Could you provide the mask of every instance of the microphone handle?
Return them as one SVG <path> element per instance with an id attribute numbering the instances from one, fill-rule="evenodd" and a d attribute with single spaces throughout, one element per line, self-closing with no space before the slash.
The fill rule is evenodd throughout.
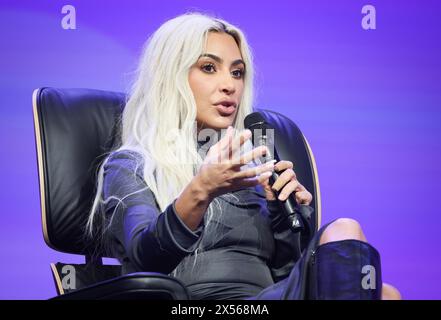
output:
<path id="1" fill-rule="evenodd" d="M 290 228 L 294 232 L 298 232 L 304 229 L 304 226 L 300 214 L 296 211 L 295 207 L 296 201 L 292 194 L 288 196 L 288 197 L 284 202 L 278 199 L 279 195 L 279 191 L 271 190 L 275 193 L 277 201 L 281 203 L 284 209 Z M 279 173 L 273 172 L 269 179 L 270 186 L 272 186 L 279 176 Z"/>
<path id="2" fill-rule="evenodd" d="M 273 191 L 276 195 L 276 201 L 279 201 L 283 207 L 286 216 L 291 230 L 296 233 L 304 229 L 304 225 L 300 214 L 295 210 L 296 204 L 296 200 L 291 193 L 285 201 L 278 200 L 279 192 L 274 190 Z M 269 149 L 266 155 L 262 157 L 261 162 L 264 163 L 268 161 L 274 160 L 279 163 L 280 159 L 274 145 L 274 150 Z M 268 139 L 265 133 L 257 138 L 258 145 L 268 145 Z M 270 186 L 272 186 L 279 176 L 279 174 L 273 171 L 269 179 Z"/>

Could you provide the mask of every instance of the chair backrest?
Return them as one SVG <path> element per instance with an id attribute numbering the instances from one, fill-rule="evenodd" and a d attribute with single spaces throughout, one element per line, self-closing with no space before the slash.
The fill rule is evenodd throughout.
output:
<path id="1" fill-rule="evenodd" d="M 126 96 L 122 93 L 89 89 L 62 89 L 45 87 L 35 90 L 33 96 L 33 108 L 41 204 L 42 225 L 45 242 L 52 248 L 62 252 L 88 255 L 96 250 L 96 244 L 88 242 L 84 236 L 84 229 L 94 196 L 98 167 L 106 155 L 120 138 L 117 134 L 119 130 L 120 117 L 125 104 Z M 311 205 L 316 210 L 312 220 L 318 229 L 320 222 L 320 195 L 317 171 L 312 153 L 305 138 L 297 126 L 288 118 L 276 112 L 258 109 L 275 129 L 275 143 L 280 158 L 292 161 L 295 165 L 295 170 L 299 180 L 313 195 L 314 200 Z"/>

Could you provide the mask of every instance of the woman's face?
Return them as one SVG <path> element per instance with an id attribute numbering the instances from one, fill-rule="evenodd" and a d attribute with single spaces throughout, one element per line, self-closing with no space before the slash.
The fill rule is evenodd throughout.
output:
<path id="1" fill-rule="evenodd" d="M 189 75 L 189 83 L 196 101 L 197 109 L 197 117 L 198 129 L 206 128 L 210 128 L 218 130 L 226 128 L 233 124 L 242 97 L 244 86 L 244 76 L 245 66 L 238 46 L 232 36 L 225 33 L 209 32 L 207 42 L 206 51 L 201 55 L 196 63 L 190 68 Z"/>

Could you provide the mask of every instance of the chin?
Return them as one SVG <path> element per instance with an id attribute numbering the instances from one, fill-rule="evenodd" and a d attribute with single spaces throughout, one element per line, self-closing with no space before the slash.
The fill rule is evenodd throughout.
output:
<path id="1" fill-rule="evenodd" d="M 202 128 L 210 128 L 216 130 L 226 129 L 230 126 L 232 126 L 235 120 L 237 113 L 236 111 L 234 114 L 227 116 L 223 116 L 221 115 L 216 111 L 213 112 L 205 114 L 203 118 L 202 117 L 198 119 L 198 123 L 203 123 Z"/>
<path id="2" fill-rule="evenodd" d="M 228 117 L 219 116 L 206 123 L 206 127 L 212 128 L 218 130 L 223 129 L 227 129 L 228 127 L 233 125 L 234 121 L 234 116 Z"/>

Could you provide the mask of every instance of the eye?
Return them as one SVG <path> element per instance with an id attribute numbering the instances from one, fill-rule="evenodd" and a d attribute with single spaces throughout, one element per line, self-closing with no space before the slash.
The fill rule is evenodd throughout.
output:
<path id="1" fill-rule="evenodd" d="M 234 70 L 232 73 L 235 78 L 239 78 L 239 79 L 243 77 L 244 75 L 244 69 L 236 69 L 238 70 Z"/>
<path id="2" fill-rule="evenodd" d="M 204 64 L 201 68 L 204 72 L 211 73 L 214 71 L 215 71 L 215 66 L 213 64 L 209 63 L 210 64 Z"/>

